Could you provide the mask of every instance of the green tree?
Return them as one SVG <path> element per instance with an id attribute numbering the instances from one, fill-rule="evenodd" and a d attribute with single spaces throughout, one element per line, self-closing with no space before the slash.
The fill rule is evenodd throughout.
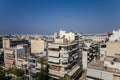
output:
<path id="1" fill-rule="evenodd" d="M 66 73 L 63 80 L 72 80 L 71 77 L 67 74 Z"/>
<path id="2" fill-rule="evenodd" d="M 49 69 L 48 71 L 49 67 L 49 66 L 47 62 L 44 58 L 41 58 L 39 62 L 40 62 L 41 66 L 40 73 L 39 71 L 36 75 L 36 80 L 47 80 L 48 79 L 48 75 Z"/>
<path id="3" fill-rule="evenodd" d="M 16 80 L 25 80 L 24 71 L 24 70 L 17 68 L 11 68 L 7 70 L 6 69 L 6 73 L 14 74 L 16 76 L 12 77 Z"/>
<path id="4" fill-rule="evenodd" d="M 61 77 L 60 76 L 59 80 L 63 80 L 65 78 Z"/>
<path id="5" fill-rule="evenodd" d="M 5 78 L 5 71 L 1 66 L 0 68 L 0 80 L 4 80 Z"/>
<path id="6" fill-rule="evenodd" d="M 10 73 L 16 75 L 18 77 L 20 77 L 24 76 L 24 70 L 17 68 L 12 68 L 14 69 L 10 69 Z"/>

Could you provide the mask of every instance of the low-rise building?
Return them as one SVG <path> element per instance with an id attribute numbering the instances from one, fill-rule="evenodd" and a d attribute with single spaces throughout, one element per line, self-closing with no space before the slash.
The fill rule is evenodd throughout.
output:
<path id="1" fill-rule="evenodd" d="M 104 66 L 104 62 L 102 61 L 98 61 L 100 60 L 96 61 L 92 61 L 88 66 L 87 71 L 87 80 L 91 79 L 94 80 L 119 80 L 120 78 L 120 69 L 112 68 L 113 67 L 108 67 Z"/>

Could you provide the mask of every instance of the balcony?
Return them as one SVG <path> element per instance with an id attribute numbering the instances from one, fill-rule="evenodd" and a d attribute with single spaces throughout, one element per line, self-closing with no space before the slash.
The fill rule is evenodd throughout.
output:
<path id="1" fill-rule="evenodd" d="M 48 57 L 48 62 L 55 63 L 59 64 L 60 62 L 59 58 Z"/>
<path id="2" fill-rule="evenodd" d="M 64 67 L 68 67 L 69 66 L 68 59 L 69 58 L 62 58 L 62 65 L 60 66 Z"/>
<path id="3" fill-rule="evenodd" d="M 70 51 L 72 52 L 78 49 L 80 47 L 75 47 L 77 48 L 74 48 Z"/>
<path id="4" fill-rule="evenodd" d="M 57 71 L 55 70 L 49 69 L 49 74 L 61 77 L 64 77 L 65 73 L 66 72 L 61 71 Z"/>
<path id="5" fill-rule="evenodd" d="M 62 62 L 68 62 L 68 58 L 62 58 Z"/>
<path id="6" fill-rule="evenodd" d="M 48 51 L 48 56 L 53 57 L 60 57 L 60 55 L 59 51 Z"/>
<path id="7" fill-rule="evenodd" d="M 5 60 L 5 64 L 13 65 L 15 61 L 13 60 Z"/>
<path id="8" fill-rule="evenodd" d="M 69 54 L 63 54 L 64 59 L 65 58 L 68 58 L 69 56 Z"/>
<path id="9" fill-rule="evenodd" d="M 60 53 L 67 54 L 68 54 L 70 50 L 66 51 L 68 50 L 61 50 Z"/>
<path id="10" fill-rule="evenodd" d="M 77 65 L 71 70 L 70 71 L 68 74 L 71 76 L 77 72 L 80 68 L 81 67 Z"/>
<path id="11" fill-rule="evenodd" d="M 11 59 L 15 58 L 15 55 L 7 55 L 9 54 L 5 55 L 6 58 L 10 58 Z"/>
<path id="12" fill-rule="evenodd" d="M 48 44 L 48 48 L 53 48 L 58 49 L 59 47 L 59 45 L 57 44 Z"/>

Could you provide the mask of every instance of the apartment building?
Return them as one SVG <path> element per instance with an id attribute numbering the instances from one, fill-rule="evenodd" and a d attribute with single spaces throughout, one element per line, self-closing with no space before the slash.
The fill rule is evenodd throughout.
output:
<path id="1" fill-rule="evenodd" d="M 13 67 L 17 67 L 21 68 L 22 66 L 23 65 L 28 63 L 26 61 L 28 54 L 26 51 L 26 47 L 25 46 L 27 45 L 18 45 L 17 47 L 5 48 L 4 49 L 4 61 L 5 67 L 12 68 Z"/>
<path id="2" fill-rule="evenodd" d="M 3 36 L 2 38 L 2 42 L 3 48 L 5 48 L 16 47 L 18 45 L 23 44 L 27 44 L 29 47 L 30 44 L 28 40 L 23 39 L 19 39 L 13 38 L 9 36 Z"/>
<path id="3" fill-rule="evenodd" d="M 110 36 L 109 40 L 103 48 L 101 48 L 101 58 L 102 59 L 93 61 L 88 65 L 88 69 L 87 73 L 88 72 L 87 74 L 88 78 L 91 78 L 95 80 L 97 79 L 100 80 L 120 80 L 120 38 L 119 40 L 120 36 L 120 30 L 116 31 L 113 30 L 113 35 Z"/>
<path id="4" fill-rule="evenodd" d="M 120 29 L 116 30 L 113 30 L 112 34 L 109 38 L 109 41 L 113 41 L 117 40 L 120 41 Z"/>
<path id="5" fill-rule="evenodd" d="M 81 54 L 79 50 L 79 45 L 78 41 L 79 37 L 78 35 L 72 32 L 68 32 L 60 30 L 61 31 L 57 34 L 56 32 L 54 36 L 54 40 L 53 42 L 48 44 L 48 63 L 50 66 L 49 72 L 49 76 L 54 78 L 59 79 L 60 77 L 64 77 L 65 75 L 66 74 L 67 74 L 73 78 L 71 79 L 75 79 L 78 75 L 79 77 L 79 75 L 82 70 L 82 58 Z"/>
<path id="6" fill-rule="evenodd" d="M 17 53 L 16 49 L 11 49 L 13 48 L 9 49 L 11 48 L 7 49 L 8 48 L 4 49 L 4 61 L 5 67 L 12 68 L 16 66 L 17 58 L 17 54 L 15 53 Z"/>
<path id="7" fill-rule="evenodd" d="M 40 61 L 40 57 L 38 56 L 36 56 L 32 57 L 34 56 L 28 58 L 28 62 L 27 66 L 29 70 L 30 73 L 36 73 L 40 71 L 41 67 L 41 65 L 39 61 Z"/>

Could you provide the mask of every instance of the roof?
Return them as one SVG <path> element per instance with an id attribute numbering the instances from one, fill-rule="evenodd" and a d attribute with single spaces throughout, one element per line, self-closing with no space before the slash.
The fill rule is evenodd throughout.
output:
<path id="1" fill-rule="evenodd" d="M 88 68 L 90 68 L 100 70 L 109 72 L 114 73 L 120 74 L 120 69 L 113 68 L 107 67 L 104 66 L 104 62 L 99 60 L 94 60 L 96 61 L 93 60 L 92 62 L 88 64 Z"/>

